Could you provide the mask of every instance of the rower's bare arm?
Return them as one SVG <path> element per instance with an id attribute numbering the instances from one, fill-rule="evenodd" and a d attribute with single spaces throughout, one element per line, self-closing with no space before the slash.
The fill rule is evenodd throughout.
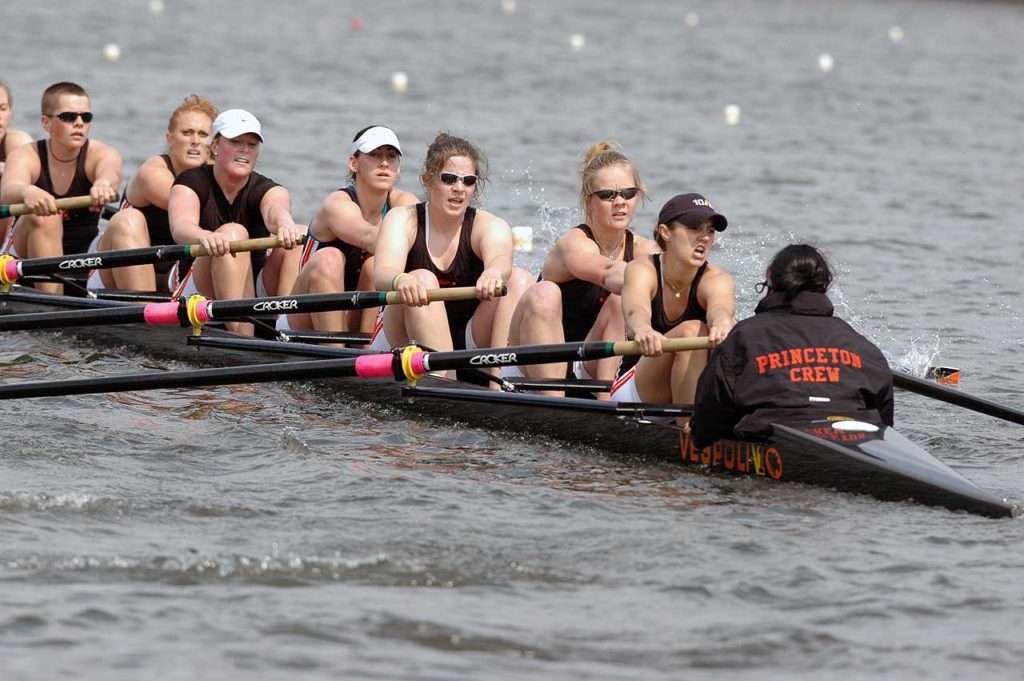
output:
<path id="1" fill-rule="evenodd" d="M 130 181 L 125 193 L 129 201 L 136 205 L 132 200 L 133 197 L 141 197 L 141 201 L 137 198 L 140 206 L 153 206 L 167 211 L 171 188 L 174 182 L 174 176 L 160 155 L 148 159 Z"/>
<path id="2" fill-rule="evenodd" d="M 484 264 L 484 271 L 479 280 L 484 280 L 485 275 L 497 282 L 498 291 L 511 275 L 514 245 L 511 229 L 505 220 L 484 211 L 477 211 L 479 222 L 473 233 L 475 243 L 474 248 Z"/>
<path id="3" fill-rule="evenodd" d="M 708 335 L 712 345 L 717 345 L 723 341 L 736 323 L 735 316 L 735 283 L 733 277 L 723 270 L 719 269 L 706 275 L 701 281 L 698 293 L 698 301 L 703 303 L 706 311 L 707 322 L 709 331 Z"/>
<path id="4" fill-rule="evenodd" d="M 392 283 L 397 275 L 405 271 L 408 254 L 415 237 L 415 214 L 411 206 L 391 210 L 381 224 L 375 249 L 374 268 L 374 285 L 377 291 L 385 291 L 392 290 Z M 400 277 L 400 279 L 411 279 L 411 277 Z"/>
<path id="5" fill-rule="evenodd" d="M 195 191 L 184 185 L 178 184 L 171 187 L 168 202 L 169 226 L 175 242 L 179 244 L 193 244 L 200 243 L 210 232 L 199 225 L 200 211 L 200 200 Z"/>
<path id="6" fill-rule="evenodd" d="M 638 342 L 644 355 L 653 356 L 661 354 L 663 336 L 652 328 L 651 302 L 657 288 L 656 273 L 649 258 L 633 259 L 625 268 L 622 292 L 622 301 L 627 337 Z"/>
<path id="7" fill-rule="evenodd" d="M 289 250 L 296 246 L 306 230 L 295 223 L 291 213 L 291 201 L 289 192 L 281 185 L 272 188 L 265 193 L 260 203 L 260 210 L 269 231 L 277 236 L 282 247 Z"/>
<path id="8" fill-rule="evenodd" d="M 0 185 L 0 202 L 9 204 L 24 203 L 37 215 L 51 215 L 57 212 L 55 201 L 52 208 L 52 212 L 38 212 L 37 207 L 49 197 L 50 202 L 55 200 L 49 193 L 33 185 L 41 173 L 40 160 L 33 146 L 23 146 L 11 152 L 8 158 Z"/>
<path id="9" fill-rule="evenodd" d="M 119 151 L 108 145 L 95 141 L 90 146 L 88 151 L 89 157 L 86 162 L 87 175 L 92 181 L 90 192 L 95 207 L 100 207 L 117 199 L 117 190 L 121 183 L 123 174 L 123 161 Z"/>
<path id="10" fill-rule="evenodd" d="M 574 229 L 562 236 L 554 248 L 557 261 L 569 276 L 567 277 L 588 281 L 617 294 L 621 293 L 626 262 L 619 260 L 610 260 L 600 252 L 598 245 L 584 235 L 582 231 Z"/>

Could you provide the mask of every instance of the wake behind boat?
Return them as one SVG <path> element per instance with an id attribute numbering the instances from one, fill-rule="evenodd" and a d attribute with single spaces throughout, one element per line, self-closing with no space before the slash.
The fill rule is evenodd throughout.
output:
<path id="1" fill-rule="evenodd" d="M 696 450 L 678 428 L 660 421 L 689 412 L 686 406 L 608 403 L 587 399 L 541 396 L 527 393 L 491 391 L 457 381 L 427 376 L 414 387 L 397 388 L 393 379 L 323 378 L 318 380 L 343 395 L 461 422 L 477 427 L 549 436 L 568 443 L 644 457 L 649 456 L 725 472 L 782 481 L 801 482 L 891 500 L 907 500 L 994 517 L 1012 516 L 1014 506 L 970 481 L 894 430 L 881 424 L 865 423 L 847 414 L 815 414 L 775 424 L 772 435 L 764 442 L 720 441 L 702 450 Z M 298 369 L 314 369 L 318 377 L 331 375 L 313 360 L 297 358 L 363 355 L 365 351 L 324 348 L 301 343 L 253 340 L 212 327 L 187 344 L 181 329 L 170 326 L 143 329 L 129 323 L 67 329 L 66 333 L 108 346 L 117 345 L 148 354 L 232 368 L 215 375 L 195 371 L 179 384 L 206 385 L 295 379 Z M 124 302 L 50 295 L 16 287 L 0 296 L 0 313 L 9 314 L 89 308 L 124 307 Z M 130 389 L 160 388 L 169 374 L 134 375 Z M 0 387 L 0 398 L 17 397 L 22 385 Z M 101 392 L 96 383 L 81 382 L 84 389 L 49 394 Z M 499 361 L 492 350 L 475 351 L 492 365 Z M 255 361 L 270 362 L 283 356 L 293 358 L 287 363 L 246 366 Z M 440 358 L 447 354 L 470 357 L 474 351 L 455 353 L 423 353 Z M 586 418 L 569 418 L 569 413 Z"/>

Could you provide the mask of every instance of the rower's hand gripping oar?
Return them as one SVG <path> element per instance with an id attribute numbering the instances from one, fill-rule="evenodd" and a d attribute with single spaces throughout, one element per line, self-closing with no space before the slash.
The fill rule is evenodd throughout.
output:
<path id="1" fill-rule="evenodd" d="M 469 350 L 445 352 L 423 352 L 412 346 L 386 353 L 369 353 L 353 358 L 263 364 L 173 372 L 155 372 L 90 379 L 62 381 L 33 382 L 0 386 L 0 400 L 6 399 L 189 387 L 319 379 L 335 377 L 388 378 L 413 382 L 427 372 L 468 367 L 481 367 L 596 359 L 625 354 L 641 354 L 636 342 L 583 342 L 579 343 L 507 347 L 499 349 Z M 710 341 L 705 337 L 686 339 L 666 339 L 664 351 L 684 351 L 710 348 Z"/>
<path id="2" fill-rule="evenodd" d="M 93 200 L 91 196 L 85 195 L 84 196 L 68 197 L 55 200 L 58 210 L 70 210 L 82 208 L 87 208 L 93 206 Z M 32 210 L 23 203 L 18 204 L 0 204 L 0 219 L 25 215 L 32 213 Z"/>
<path id="3" fill-rule="evenodd" d="M 30 276 L 131 266 L 173 261 L 210 255 L 201 244 L 183 244 L 69 255 L 19 260 L 8 255 L 0 257 L 0 283 L 6 287 L 23 277 Z M 228 245 L 231 253 L 272 249 L 279 245 L 278 236 L 272 235 L 263 238 L 233 241 Z M 306 239 L 303 235 L 300 245 Z"/>
<path id="4" fill-rule="evenodd" d="M 353 291 L 347 292 L 230 300 L 208 300 L 201 296 L 194 296 L 186 300 L 136 305 L 113 306 L 108 308 L 0 315 L 0 331 L 17 331 L 136 323 L 191 326 L 197 332 L 210 321 L 226 321 L 256 317 L 274 317 L 280 314 L 310 313 L 327 311 L 363 309 L 402 303 L 399 292 Z M 431 302 L 476 299 L 476 290 L 472 287 L 455 287 L 451 288 L 427 290 L 428 298 Z"/>

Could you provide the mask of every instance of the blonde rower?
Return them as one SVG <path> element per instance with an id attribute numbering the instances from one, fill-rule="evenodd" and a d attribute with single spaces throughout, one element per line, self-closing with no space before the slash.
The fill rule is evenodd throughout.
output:
<path id="1" fill-rule="evenodd" d="M 509 337 L 510 345 L 624 339 L 625 334 L 620 296 L 626 264 L 635 258 L 645 257 L 656 248 L 654 243 L 634 234 L 630 228 L 639 202 L 645 191 L 636 166 L 609 142 L 600 142 L 589 150 L 582 165 L 580 199 L 586 221 L 563 234 L 550 251 L 541 270 L 541 279 L 524 293 L 512 319 Z M 522 374 L 534 378 L 561 379 L 571 375 L 584 379 L 610 380 L 615 376 L 617 357 L 567 367 L 564 363 L 520 367 Z M 520 375 L 516 368 L 502 370 L 505 376 Z"/>
<path id="2" fill-rule="evenodd" d="M 219 112 L 207 98 L 193 94 L 186 98 L 171 114 L 166 134 L 167 152 L 150 157 L 129 181 L 125 190 L 121 208 L 98 238 L 95 251 L 120 250 L 174 244 L 169 224 L 167 207 L 171 188 L 177 175 L 184 171 L 207 163 L 210 157 L 209 147 L 213 122 Z M 157 265 L 141 265 L 121 268 L 97 270 L 90 278 L 90 287 L 141 291 L 170 290 L 166 275 L 175 265 L 171 262 Z"/>

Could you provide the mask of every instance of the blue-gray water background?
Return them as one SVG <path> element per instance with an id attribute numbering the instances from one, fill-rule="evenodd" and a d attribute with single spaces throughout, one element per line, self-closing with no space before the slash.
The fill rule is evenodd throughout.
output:
<path id="1" fill-rule="evenodd" d="M 0 679 L 78 678 L 677 679 L 1020 678 L 1024 662 L 1024 533 L 1019 520 L 998 521 L 795 486 L 710 476 L 668 464 L 643 464 L 554 444 L 414 420 L 293 385 L 9 401 L 3 405 L 0 468 Z M 513 224 L 535 228 L 534 250 L 520 261 L 536 271 L 546 246 L 577 219 L 577 163 L 590 143 L 612 137 L 637 161 L 654 199 L 638 214 L 636 229 L 648 232 L 661 203 L 678 191 L 704 192 L 731 221 L 712 256 L 738 278 L 741 317 L 750 313 L 765 260 L 787 241 L 810 241 L 827 249 L 841 273 L 834 294 L 840 312 L 904 368 L 919 370 L 931 361 L 960 366 L 965 390 L 1022 408 L 1024 149 L 1024 7 L 1017 3 L 907 0 L 832 2 L 811 0 L 684 2 L 437 0 L 269 3 L 173 1 L 157 13 L 149 2 L 5 0 L 0 8 L 0 77 L 13 84 L 17 126 L 39 136 L 37 97 L 52 81 L 78 80 L 92 92 L 93 136 L 121 149 L 128 173 L 161 148 L 168 113 L 191 91 L 258 114 L 267 140 L 258 169 L 291 189 L 296 219 L 309 220 L 321 199 L 341 183 L 349 139 L 362 126 L 384 122 L 399 131 L 405 152 L 402 186 L 413 190 L 426 145 L 440 129 L 466 135 L 489 154 L 493 179 L 481 203 Z M 897 422 L 902 431 L 985 487 L 1024 500 L 1024 430 L 906 393 L 898 395 Z M 0 380 L 11 381 L 121 373 L 153 365 L 134 355 L 39 334 L 9 334 L 0 344 Z M 740 125 L 725 124 L 723 108 L 740 106 Z M 396 71 L 407 73 L 408 91 L 391 89 Z M 119 62 L 103 58 L 108 42 L 121 47 Z M 825 53 L 834 57 L 833 71 L 818 68 Z"/>

